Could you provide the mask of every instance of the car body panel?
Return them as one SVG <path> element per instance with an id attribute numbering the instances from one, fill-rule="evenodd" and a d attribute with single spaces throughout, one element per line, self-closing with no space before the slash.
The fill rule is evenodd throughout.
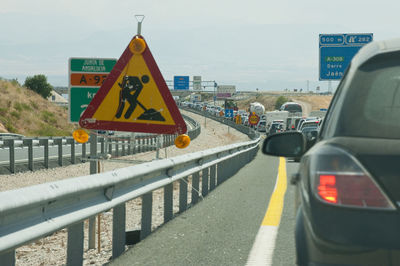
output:
<path id="1" fill-rule="evenodd" d="M 315 144 L 302 155 L 298 173 L 295 180 L 298 210 L 296 232 L 296 243 L 301 243 L 307 247 L 297 247 L 297 252 L 307 252 L 306 256 L 297 255 L 307 265 L 400 265 L 400 135 L 400 39 L 386 41 L 374 42 L 364 46 L 354 58 L 339 84 L 322 124 Z M 342 195 L 360 195 L 360 205 L 343 204 L 339 202 L 329 202 L 317 195 L 317 190 L 325 189 L 320 181 L 315 182 L 326 169 L 337 169 L 324 175 L 335 178 L 344 172 L 355 173 L 356 177 L 348 175 L 341 175 L 357 184 L 350 188 L 359 189 L 364 183 L 359 183 L 359 176 L 371 183 L 379 194 L 369 194 L 383 199 L 385 204 L 381 206 L 370 206 L 366 200 L 369 189 L 351 191 L 344 187 L 340 188 Z M 265 142 L 279 140 L 278 135 L 271 139 L 267 138 Z M 335 157 L 338 153 L 343 154 L 340 161 Z M 293 146 L 286 150 L 295 150 Z M 327 158 L 324 165 L 323 156 Z"/>

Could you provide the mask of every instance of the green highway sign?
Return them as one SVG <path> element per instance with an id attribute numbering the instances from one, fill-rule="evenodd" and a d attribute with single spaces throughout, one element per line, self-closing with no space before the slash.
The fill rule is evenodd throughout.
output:
<path id="1" fill-rule="evenodd" d="M 70 121 L 73 122 L 79 122 L 81 116 L 97 92 L 98 91 L 99 87 L 72 87 L 71 86 L 69 95 L 70 107 Z"/>
<path id="2" fill-rule="evenodd" d="M 115 58 L 70 58 L 69 61 L 69 121 L 73 123 L 78 123 L 81 116 L 106 78 L 113 68 L 117 61 Z"/>
<path id="3" fill-rule="evenodd" d="M 116 59 L 109 59 L 89 58 L 71 58 L 70 61 L 70 71 L 73 72 L 105 72 L 110 73 L 113 68 L 116 62 Z"/>

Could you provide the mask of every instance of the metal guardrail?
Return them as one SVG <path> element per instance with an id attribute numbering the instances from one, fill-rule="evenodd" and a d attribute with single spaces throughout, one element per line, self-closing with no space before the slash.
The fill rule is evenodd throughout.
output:
<path id="1" fill-rule="evenodd" d="M 228 118 L 215 116 L 205 111 L 200 111 L 196 109 L 185 107 L 180 106 L 181 109 L 209 118 L 221 123 L 225 124 L 233 128 L 234 128 L 240 132 L 245 134 L 249 136 L 251 139 L 255 139 L 259 137 L 260 136 L 259 132 L 256 131 L 250 127 L 242 125 L 243 124 L 237 124 L 233 121 Z"/>
<path id="2" fill-rule="evenodd" d="M 201 185 L 201 195 L 205 196 L 218 185 L 225 181 L 253 159 L 258 151 L 260 138 L 251 141 L 207 150 L 163 160 L 154 161 L 108 172 L 42 184 L 10 191 L 0 192 L 0 261 L 6 265 L 15 265 L 15 249 L 20 246 L 44 237 L 64 228 L 68 229 L 67 258 L 66 265 L 82 265 L 83 261 L 84 219 L 92 219 L 98 214 L 113 208 L 112 258 L 116 258 L 124 252 L 126 241 L 126 202 L 138 197 L 142 197 L 141 227 L 140 238 L 143 239 L 151 233 L 152 208 L 152 192 L 163 187 L 164 193 L 164 223 L 173 218 L 173 182 L 179 182 L 179 211 L 183 212 L 188 208 L 187 199 L 188 190 L 187 177 L 192 176 L 192 204 L 198 203 L 199 197 L 198 191 Z M 200 185 L 200 172 L 202 176 Z"/>
<path id="3" fill-rule="evenodd" d="M 59 166 L 63 166 L 63 158 L 69 158 L 71 164 L 86 162 L 88 156 L 87 151 L 90 151 L 90 142 L 82 144 L 78 143 L 71 137 L 46 137 L 30 138 L 20 136 L 16 137 L 5 137 L 0 140 L 0 149 L 8 149 L 9 160 L 2 163 L 0 165 L 8 165 L 10 172 L 15 174 L 17 162 L 27 164 L 30 171 L 35 171 L 34 162 L 43 163 L 45 168 L 49 168 L 49 161 L 53 159 L 57 160 Z M 177 135 L 135 134 L 135 136 L 107 136 L 109 137 L 98 136 L 98 145 L 100 145 L 100 149 L 96 155 L 99 156 L 106 154 L 110 154 L 114 156 L 122 156 L 135 154 L 150 151 L 169 146 L 174 145 L 174 140 Z M 187 116 L 183 115 L 185 120 L 192 124 L 192 129 L 186 132 L 193 141 L 201 132 L 201 128 L 198 122 Z M 20 160 L 15 160 L 15 148 L 26 149 L 26 159 Z M 33 147 L 39 147 L 43 148 L 43 156 L 39 159 L 35 159 L 33 155 Z M 49 154 L 49 148 L 53 146 L 58 148 L 58 155 L 52 158 Z M 71 153 L 67 154 L 64 151 L 68 145 Z M 79 145 L 81 152 L 76 152 Z M 76 160 L 78 156 L 82 159 L 80 161 Z M 157 139 L 161 136 L 161 140 Z"/>

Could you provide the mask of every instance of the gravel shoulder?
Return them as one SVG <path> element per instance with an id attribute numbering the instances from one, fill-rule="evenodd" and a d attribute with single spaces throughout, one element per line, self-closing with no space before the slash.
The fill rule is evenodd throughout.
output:
<path id="1" fill-rule="evenodd" d="M 179 149 L 173 146 L 160 150 L 160 159 L 172 157 L 176 156 L 240 142 L 249 141 L 248 136 L 234 129 L 215 121 L 183 110 L 182 113 L 191 117 L 201 124 L 201 133 L 196 139 L 192 140 L 189 146 L 185 149 Z M 67 232 L 65 228 L 43 239 L 38 240 L 28 245 L 22 246 L 16 250 L 16 265 L 64 265 L 66 261 L 66 254 Z M 83 164 L 73 165 L 44 170 L 6 175 L 0 175 L 0 191 L 11 190 L 48 182 L 81 176 L 89 175 L 90 170 L 88 162 Z M 111 247 L 112 231 L 112 209 L 108 212 L 102 213 L 97 219 L 96 224 L 100 223 L 100 230 L 95 233 L 100 236 L 100 244 L 96 242 L 96 249 L 88 249 L 87 244 L 87 220 L 85 224 L 84 257 L 84 265 L 102 265 L 108 262 L 111 257 L 112 245 Z M 151 161 L 156 159 L 156 152 L 153 151 L 124 157 L 114 158 L 122 160 L 120 162 L 112 161 L 103 161 L 100 168 L 102 172 L 130 166 L 138 164 L 137 160 L 144 161 Z M 127 231 L 134 230 L 140 230 L 141 204 L 141 199 L 139 198 L 126 203 L 127 214 L 126 223 Z M 163 190 L 158 190 L 153 192 L 153 215 L 152 228 L 156 228 L 163 223 Z M 178 210 L 178 184 L 174 184 L 174 215 Z M 192 198 L 188 194 L 188 204 Z M 191 181 L 189 177 L 189 192 L 190 190 Z"/>

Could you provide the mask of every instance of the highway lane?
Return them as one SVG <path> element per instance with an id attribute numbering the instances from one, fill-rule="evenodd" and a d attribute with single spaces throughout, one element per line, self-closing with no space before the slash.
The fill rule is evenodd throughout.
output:
<path id="1" fill-rule="evenodd" d="M 111 265 L 245 265 L 264 217 L 277 180 L 279 159 L 274 157 L 266 156 L 259 152 L 255 159 L 236 174 L 220 186 L 202 201 L 160 228 L 147 238 L 135 246 L 111 263 Z M 288 161 L 286 165 L 287 173 L 287 191 L 284 198 L 284 204 L 281 222 L 279 227 L 273 255 L 273 265 L 295 265 L 294 228 L 294 187 L 289 184 L 290 176 L 297 170 L 298 164 Z"/>

